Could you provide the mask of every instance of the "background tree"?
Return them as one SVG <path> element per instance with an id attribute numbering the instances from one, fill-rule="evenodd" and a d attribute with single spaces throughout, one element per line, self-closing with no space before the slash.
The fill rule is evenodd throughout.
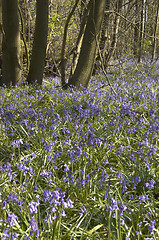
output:
<path id="1" fill-rule="evenodd" d="M 14 85 L 21 82 L 21 76 L 20 55 L 20 37 L 19 26 L 18 5 L 18 0 L 2 0 L 2 9 L 3 29 L 4 32 L 3 37 L 2 58 L 2 63 L 3 61 L 2 68 L 3 73 L 2 77 L 2 81 L 1 84 L 5 83 L 8 87 L 11 83 Z"/>
<path id="2" fill-rule="evenodd" d="M 152 50 L 152 61 L 156 60 L 155 59 L 156 53 L 157 41 L 156 37 L 157 37 L 158 21 L 159 11 L 159 2 L 158 0 L 157 7 L 155 17 L 154 25 L 153 30 L 154 28 L 153 35 Z"/>
<path id="3" fill-rule="evenodd" d="M 33 45 L 31 60 L 29 72 L 28 77 L 27 79 L 28 83 L 34 83 L 36 80 L 38 84 L 42 84 L 43 74 L 45 63 L 45 59 L 47 43 L 48 25 L 48 0 L 37 0 L 36 5 L 36 20 Z"/>
<path id="4" fill-rule="evenodd" d="M 89 13 L 86 27 L 83 39 L 80 53 L 77 65 L 74 73 L 70 78 L 68 83 L 69 85 L 73 85 L 79 88 L 80 86 L 87 87 L 93 70 L 94 64 L 95 59 L 97 51 L 97 42 L 98 44 L 100 34 L 101 26 L 104 14 L 105 6 L 105 0 L 91 0 L 89 3 Z"/>
<path id="5" fill-rule="evenodd" d="M 2 62 L 2 36 L 3 32 L 2 23 L 2 0 L 0 0 L 0 76 L 1 76 Z"/>
<path id="6" fill-rule="evenodd" d="M 140 3 L 141 9 L 140 13 L 141 15 L 140 25 L 139 38 L 139 47 L 138 58 L 138 62 L 140 63 L 143 51 L 143 45 L 144 37 L 145 21 L 145 0 L 141 0 L 141 5 Z"/>

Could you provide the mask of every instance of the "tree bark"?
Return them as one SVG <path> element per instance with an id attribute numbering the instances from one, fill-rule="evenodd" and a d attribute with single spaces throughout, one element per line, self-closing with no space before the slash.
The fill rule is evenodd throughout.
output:
<path id="1" fill-rule="evenodd" d="M 157 46 L 156 41 L 157 34 L 158 22 L 159 8 L 159 0 L 158 1 L 158 3 L 156 13 L 154 27 L 154 31 L 153 35 L 154 35 L 152 46 L 153 46 L 152 51 L 152 61 L 156 60 L 155 59 L 156 53 L 156 44 Z"/>
<path id="2" fill-rule="evenodd" d="M 32 52 L 31 60 L 30 65 L 29 72 L 27 80 L 29 84 L 31 83 L 35 83 L 37 80 L 37 83 L 41 85 L 42 84 L 43 74 L 45 63 L 45 59 L 47 43 L 48 25 L 48 0 L 37 0 L 36 5 L 36 19 L 34 36 Z"/>
<path id="3" fill-rule="evenodd" d="M 90 9 L 86 27 L 83 39 L 80 53 L 77 65 L 73 75 L 70 78 L 68 84 L 69 86 L 72 85 L 77 87 L 78 89 L 81 86 L 86 88 L 88 85 L 90 78 L 92 74 L 93 68 L 97 50 L 97 41 L 98 43 L 101 27 L 101 26 L 104 14 L 105 4 L 105 0 L 90 0 Z"/>
<path id="4" fill-rule="evenodd" d="M 75 11 L 78 4 L 79 0 L 76 0 L 76 1 L 72 9 L 69 14 L 67 19 L 66 22 L 64 29 L 63 41 L 62 42 L 61 57 L 61 80 L 62 86 L 65 86 L 66 85 L 65 78 L 65 53 L 66 44 L 67 34 L 69 23 L 71 19 L 71 18 Z"/>
<path id="5" fill-rule="evenodd" d="M 72 63 L 70 76 L 72 76 L 74 73 L 78 62 L 79 56 L 81 49 L 83 39 L 86 25 L 87 21 L 89 6 L 88 6 L 82 11 L 83 13 L 83 15 L 81 17 L 81 22 L 80 29 L 77 40 L 76 47 L 75 51 L 74 52 Z M 85 7 L 82 4 L 82 8 Z"/>
<path id="6" fill-rule="evenodd" d="M 110 60 L 114 53 L 116 48 L 118 37 L 119 28 L 120 20 L 120 15 L 118 14 L 120 11 L 122 7 L 122 4 L 123 0 L 117 0 L 116 5 L 116 12 L 117 12 L 115 16 L 114 23 L 113 34 L 111 44 L 107 54 L 105 56 L 104 61 L 104 65 L 106 69 L 108 65 Z"/>
<path id="7" fill-rule="evenodd" d="M 134 33 L 134 46 L 133 50 L 134 54 L 134 57 L 137 57 L 138 55 L 139 37 L 139 15 L 137 14 L 139 14 L 138 10 L 139 12 L 139 8 L 138 4 L 139 4 L 138 0 L 135 0 L 135 16 L 136 14 L 135 18 L 135 22 Z"/>
<path id="8" fill-rule="evenodd" d="M 2 26 L 2 0 L 0 0 L 0 75 L 1 77 L 2 63 L 2 35 L 3 31 Z"/>
<path id="9" fill-rule="evenodd" d="M 143 43 L 144 35 L 145 19 L 145 0 L 141 0 L 141 16 L 140 29 L 139 42 L 139 46 L 138 59 L 138 63 L 140 63 L 142 57 L 143 49 Z"/>
<path id="10" fill-rule="evenodd" d="M 19 26 L 18 5 L 18 0 L 2 0 L 2 13 L 3 29 L 4 33 L 3 33 L 2 54 L 2 63 L 3 61 L 2 70 L 3 74 L 2 79 L 2 84 L 4 84 L 7 86 L 11 85 L 9 84 L 15 85 L 21 82 L 21 76 L 20 55 L 20 37 Z"/>

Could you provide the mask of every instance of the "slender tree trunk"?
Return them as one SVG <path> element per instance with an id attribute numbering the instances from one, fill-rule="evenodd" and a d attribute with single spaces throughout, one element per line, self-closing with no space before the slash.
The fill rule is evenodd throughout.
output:
<path id="1" fill-rule="evenodd" d="M 134 33 L 134 47 L 133 51 L 134 53 L 134 57 L 137 57 L 138 55 L 139 37 L 139 11 L 138 13 L 139 9 L 139 5 L 137 4 L 139 4 L 138 0 L 135 0 L 135 16 L 136 14 L 135 18 L 135 22 Z"/>
<path id="2" fill-rule="evenodd" d="M 139 46 L 138 59 L 138 63 L 140 63 L 142 57 L 143 49 L 143 44 L 144 34 L 145 18 L 145 0 L 141 0 L 141 16 L 140 29 L 139 42 Z"/>
<path id="3" fill-rule="evenodd" d="M 153 42 L 152 47 L 153 45 L 152 54 L 152 61 L 156 60 L 155 59 L 156 53 L 156 44 L 157 30 L 158 22 L 159 8 L 159 0 L 158 1 L 157 10 L 156 11 L 155 22 L 154 27 L 154 31 L 153 36 L 154 34 Z"/>
<path id="4" fill-rule="evenodd" d="M 104 18 L 101 34 L 100 46 L 100 50 L 101 52 L 103 57 L 104 57 L 106 48 L 105 48 L 108 35 L 109 18 L 110 14 L 109 12 L 110 8 L 110 0 L 106 0 L 106 9 L 105 7 L 106 12 L 104 16 Z"/>
<path id="5" fill-rule="evenodd" d="M 0 77 L 1 75 L 2 71 L 1 73 L 2 67 L 2 35 L 3 31 L 2 24 L 2 0 L 0 0 Z"/>
<path id="6" fill-rule="evenodd" d="M 61 80 L 62 86 L 65 86 L 66 85 L 65 78 L 65 50 L 66 44 L 67 34 L 69 23 L 74 12 L 75 11 L 78 4 L 79 0 L 76 0 L 76 1 L 72 9 L 69 14 L 67 19 L 66 22 L 64 30 L 64 32 L 62 44 L 61 55 Z"/>
<path id="7" fill-rule="evenodd" d="M 86 25 L 87 21 L 89 7 L 87 7 L 83 12 L 81 19 L 81 22 L 79 34 L 77 39 L 76 48 L 74 52 L 72 64 L 70 76 L 72 76 L 74 73 L 78 62 L 79 56 L 81 49 L 83 39 Z M 84 7 L 83 5 L 82 7 Z"/>
<path id="8" fill-rule="evenodd" d="M 105 61 L 106 59 L 108 39 L 108 34 L 109 20 L 110 12 L 109 14 L 110 6 L 110 0 L 106 0 L 106 4 L 104 17 L 102 27 L 101 33 L 101 37 L 99 47 L 99 51 L 97 56 L 95 65 L 94 66 L 93 74 L 95 74 L 96 70 L 96 68 L 97 70 L 100 64 L 98 62 L 98 58 L 101 63 L 101 61 L 100 57 L 101 59 L 102 57 L 103 65 L 106 66 Z"/>
<path id="9" fill-rule="evenodd" d="M 110 48 L 108 51 L 108 52 L 105 57 L 104 61 L 105 65 L 105 68 L 107 68 L 109 62 L 115 51 L 117 43 L 119 29 L 120 17 L 117 13 L 119 13 L 121 9 L 123 0 L 117 0 L 116 5 L 116 12 L 117 12 L 115 16 L 114 23 L 113 35 L 111 43 Z"/>
<path id="10" fill-rule="evenodd" d="M 32 53 L 29 71 L 28 77 L 27 79 L 28 83 L 34 83 L 37 81 L 38 84 L 42 84 L 43 74 L 45 63 L 45 59 L 47 43 L 48 25 L 48 0 L 37 0 L 36 5 L 36 22 L 35 26 L 34 39 L 33 44 Z"/>
<path id="11" fill-rule="evenodd" d="M 92 73 L 95 59 L 97 50 L 97 43 L 99 40 L 99 38 L 101 27 L 102 22 L 104 14 L 105 6 L 105 0 L 90 0 L 90 9 L 86 27 L 83 39 L 80 53 L 77 65 L 73 75 L 70 77 L 68 85 L 73 85 L 79 88 L 80 86 L 87 87 Z"/>

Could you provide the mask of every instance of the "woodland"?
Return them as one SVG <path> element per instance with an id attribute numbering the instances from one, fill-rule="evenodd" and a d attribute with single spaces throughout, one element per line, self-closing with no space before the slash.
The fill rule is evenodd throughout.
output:
<path id="1" fill-rule="evenodd" d="M 0 47 L 0 61 L 2 70 L 1 85 L 7 85 L 20 83 L 25 80 L 29 83 L 33 83 L 36 81 L 42 85 L 43 73 L 47 76 L 58 76 L 61 80 L 61 85 L 65 88 L 70 85 L 87 87 L 92 74 L 99 70 L 106 72 L 111 60 L 120 59 L 123 55 L 132 56 L 139 63 L 143 57 L 149 57 L 154 62 L 158 56 L 158 37 L 157 33 L 158 15 L 158 1 L 134 0 L 127 1 L 122 0 L 90 1 L 85 0 L 69 1 L 62 0 L 58 1 L 41 0 L 35 1 L 19 0 L 1 1 L 0 2 L 0 20 L 1 24 Z"/>
<path id="2" fill-rule="evenodd" d="M 4 0 L 0 0 L 0 136 L 0 239 L 5 240 L 153 240 L 159 240 L 159 22 L 159 0 Z"/>

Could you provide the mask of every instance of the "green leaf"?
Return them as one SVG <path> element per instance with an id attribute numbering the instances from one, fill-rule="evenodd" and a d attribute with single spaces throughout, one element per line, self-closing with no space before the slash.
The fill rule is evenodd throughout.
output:
<path id="1" fill-rule="evenodd" d="M 91 235 L 93 233 L 103 226 L 103 224 L 101 224 L 94 227 L 94 228 L 87 232 L 87 233 Z"/>

